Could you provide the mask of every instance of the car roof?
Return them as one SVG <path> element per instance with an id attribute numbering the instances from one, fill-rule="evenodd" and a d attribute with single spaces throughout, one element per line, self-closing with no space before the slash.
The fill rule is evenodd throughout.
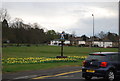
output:
<path id="1" fill-rule="evenodd" d="M 98 54 L 109 55 L 118 54 L 120 52 L 95 52 L 93 53 L 89 53 L 92 54 Z"/>

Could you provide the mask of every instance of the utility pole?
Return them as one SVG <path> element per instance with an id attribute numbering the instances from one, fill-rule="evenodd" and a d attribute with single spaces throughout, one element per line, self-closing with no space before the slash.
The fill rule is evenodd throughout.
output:
<path id="1" fill-rule="evenodd" d="M 118 51 L 120 54 L 120 1 L 119 1 L 118 5 L 119 9 L 118 7 L 119 11 L 118 9 L 119 13 L 119 21 L 118 19 L 119 23 L 119 27 L 118 30 L 119 34 L 118 32 L 119 36 L 118 41 Z"/>
<path id="2" fill-rule="evenodd" d="M 93 48 L 94 46 L 94 14 L 92 14 L 93 18 L 93 39 L 92 37 L 93 44 Z"/>
<path id="3" fill-rule="evenodd" d="M 118 30 L 119 34 L 118 32 L 118 58 L 117 58 L 119 63 L 120 59 L 120 0 L 118 3 L 118 14 L 119 12 L 118 17 L 119 15 L 118 24 L 119 22 L 118 27 L 119 27 Z"/>

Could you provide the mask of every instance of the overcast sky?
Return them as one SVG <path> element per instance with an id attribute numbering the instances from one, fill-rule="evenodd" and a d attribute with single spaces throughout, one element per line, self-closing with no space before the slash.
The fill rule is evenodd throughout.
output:
<path id="1" fill-rule="evenodd" d="M 100 31 L 109 32 L 107 31 L 118 33 L 118 3 L 116 2 L 3 2 L 2 7 L 7 9 L 11 17 L 11 20 L 17 17 L 23 19 L 24 23 L 37 23 L 43 27 L 49 30 L 53 29 L 54 30 L 58 32 L 60 32 L 64 31 L 67 33 L 73 33 L 73 32 L 78 36 L 80 36 L 84 34 L 90 36 L 92 36 L 93 21 L 93 17 L 92 14 L 94 14 L 95 30 L 95 34 L 99 33 Z"/>

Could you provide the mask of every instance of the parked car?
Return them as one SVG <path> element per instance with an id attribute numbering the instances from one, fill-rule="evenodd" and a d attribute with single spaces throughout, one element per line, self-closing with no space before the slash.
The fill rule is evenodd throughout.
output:
<path id="1" fill-rule="evenodd" d="M 93 77 L 102 77 L 107 80 L 110 81 L 114 81 L 118 75 L 119 77 L 120 75 L 120 53 L 116 52 L 97 52 L 93 53 L 89 54 L 89 55 L 83 62 L 82 73 L 82 77 L 86 79 L 87 80 L 93 79 L 91 78 Z"/>

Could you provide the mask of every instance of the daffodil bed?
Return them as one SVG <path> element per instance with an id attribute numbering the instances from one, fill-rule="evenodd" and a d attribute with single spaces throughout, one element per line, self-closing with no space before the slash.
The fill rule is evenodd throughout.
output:
<path id="1" fill-rule="evenodd" d="M 5 64 L 31 64 L 44 63 L 52 63 L 65 62 L 78 62 L 79 60 L 83 60 L 88 56 L 68 56 L 68 58 L 62 58 L 48 57 L 28 57 L 24 58 L 20 57 L 21 58 L 18 57 L 14 58 L 16 57 L 10 58 L 3 58 L 2 61 L 3 66 Z"/>

